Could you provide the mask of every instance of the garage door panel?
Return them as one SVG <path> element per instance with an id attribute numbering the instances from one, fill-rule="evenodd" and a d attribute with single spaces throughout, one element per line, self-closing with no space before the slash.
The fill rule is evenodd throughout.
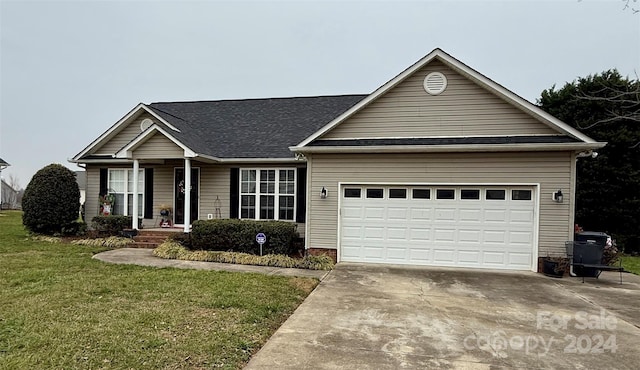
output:
<path id="1" fill-rule="evenodd" d="M 439 242 L 453 242 L 455 241 L 456 231 L 455 229 L 434 229 L 434 241 Z"/>
<path id="2" fill-rule="evenodd" d="M 406 247 L 398 247 L 396 248 L 390 247 L 388 248 L 387 249 L 387 255 L 386 253 L 387 260 L 396 262 L 401 261 L 407 260 L 407 257 L 408 251 Z"/>
<path id="3" fill-rule="evenodd" d="M 369 240 L 367 241 L 375 240 L 384 241 L 385 232 L 385 228 L 382 226 L 365 226 L 364 229 L 364 240 Z"/>
<path id="4" fill-rule="evenodd" d="M 534 216 L 532 211 L 526 210 L 511 210 L 509 214 L 509 219 L 511 223 L 517 223 L 530 224 L 533 220 Z"/>
<path id="5" fill-rule="evenodd" d="M 523 232 L 511 231 L 513 232 L 509 232 L 509 243 L 512 244 L 531 245 L 531 244 L 533 240 L 533 233 L 529 232 Z"/>
<path id="6" fill-rule="evenodd" d="M 433 252 L 433 262 L 438 263 L 448 263 L 453 264 L 455 260 L 455 251 L 448 249 L 434 249 Z"/>
<path id="7" fill-rule="evenodd" d="M 418 227 L 410 227 L 409 232 L 410 238 L 408 239 L 415 241 L 421 242 L 426 242 L 430 240 L 431 229 Z"/>
<path id="8" fill-rule="evenodd" d="M 363 218 L 362 207 L 352 206 L 346 206 L 344 207 L 343 207 L 341 212 L 343 219 L 347 220 L 351 219 L 356 220 L 360 220 Z"/>
<path id="9" fill-rule="evenodd" d="M 458 262 L 460 263 L 471 264 L 480 265 L 480 252 L 478 251 L 466 250 L 459 250 L 458 253 Z"/>
<path id="10" fill-rule="evenodd" d="M 406 221 L 408 220 L 408 216 L 409 210 L 405 207 L 406 208 L 394 207 L 389 207 L 387 211 L 387 219 L 391 221 Z"/>
<path id="11" fill-rule="evenodd" d="M 527 253 L 519 253 L 511 252 L 508 254 L 509 262 L 510 264 L 523 266 L 525 268 L 529 267 L 531 263 L 531 255 Z"/>
<path id="12" fill-rule="evenodd" d="M 364 210 L 364 218 L 370 220 L 383 220 L 385 217 L 385 209 L 382 207 L 365 207 Z"/>
<path id="13" fill-rule="evenodd" d="M 481 231 L 479 230 L 471 230 L 459 229 L 458 232 L 458 242 L 463 243 L 465 242 L 476 243 L 480 242 L 482 240 L 481 235 Z"/>
<path id="14" fill-rule="evenodd" d="M 482 199 L 467 200 L 460 199 L 464 186 L 447 186 L 455 191 L 454 199 L 430 199 L 389 198 L 390 188 L 398 189 L 404 187 L 375 185 L 376 189 L 383 189 L 381 198 L 343 198 L 341 212 L 341 259 L 345 261 L 451 266 L 528 270 L 532 268 L 533 252 L 533 242 L 535 238 L 535 202 L 506 199 L 484 199 L 487 189 L 480 186 L 467 187 L 471 189 L 478 189 Z M 425 185 L 421 189 L 430 188 L 433 197 L 438 187 Z M 411 197 L 413 193 L 408 185 L 405 193 Z M 504 186 L 505 194 L 511 194 L 510 187 Z M 502 188 L 491 185 L 490 189 Z"/>
<path id="15" fill-rule="evenodd" d="M 431 208 L 423 208 L 414 207 L 410 208 L 410 219 L 414 221 L 421 221 L 430 222 L 433 218 L 434 210 Z"/>
<path id="16" fill-rule="evenodd" d="M 455 209 L 447 208 L 436 208 L 435 210 L 435 214 L 434 221 L 437 222 L 451 222 L 456 220 L 456 211 Z"/>
<path id="17" fill-rule="evenodd" d="M 490 265 L 498 266 L 502 266 L 505 264 L 506 260 L 506 254 L 505 252 L 495 251 L 485 251 L 482 256 L 483 264 Z"/>
<path id="18" fill-rule="evenodd" d="M 481 214 L 482 210 L 480 209 L 460 209 L 459 212 L 459 221 L 466 222 L 468 222 L 479 223 L 481 219 Z"/>
<path id="19" fill-rule="evenodd" d="M 507 232 L 503 230 L 484 230 L 483 233 L 483 241 L 486 243 L 506 243 L 507 241 Z"/>
<path id="20" fill-rule="evenodd" d="M 408 229 L 405 227 L 401 227 L 397 228 L 393 227 L 387 227 L 387 239 L 390 240 L 400 240 L 404 241 L 408 240 L 407 235 L 408 237 Z"/>

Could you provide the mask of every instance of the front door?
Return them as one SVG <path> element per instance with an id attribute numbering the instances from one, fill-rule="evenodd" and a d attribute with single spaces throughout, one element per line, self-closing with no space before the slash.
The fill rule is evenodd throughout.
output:
<path id="1" fill-rule="evenodd" d="M 184 168 L 175 168 L 174 185 L 174 224 L 184 224 L 184 216 L 185 194 L 186 191 L 185 186 L 185 173 Z M 191 168 L 191 182 L 190 205 L 190 220 L 193 221 L 198 219 L 199 209 L 198 210 L 199 200 L 199 168 Z"/>

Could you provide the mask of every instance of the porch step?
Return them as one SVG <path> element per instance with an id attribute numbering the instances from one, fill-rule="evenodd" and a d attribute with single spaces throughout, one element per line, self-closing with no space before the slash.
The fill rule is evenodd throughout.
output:
<path id="1" fill-rule="evenodd" d="M 138 235 L 133 237 L 134 243 L 131 244 L 130 247 L 135 248 L 142 248 L 153 249 L 157 247 L 161 244 L 170 236 L 176 233 L 176 231 L 160 230 L 143 230 L 145 229 L 139 231 Z"/>

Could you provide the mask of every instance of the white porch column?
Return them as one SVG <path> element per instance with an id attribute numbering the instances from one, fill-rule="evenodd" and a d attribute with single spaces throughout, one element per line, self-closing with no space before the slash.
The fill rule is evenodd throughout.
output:
<path id="1" fill-rule="evenodd" d="M 133 202 L 132 227 L 135 231 L 139 229 L 139 221 L 138 214 L 139 202 L 138 197 L 139 191 L 138 187 L 139 177 L 139 160 L 134 158 L 133 165 Z"/>
<path id="2" fill-rule="evenodd" d="M 184 202 L 184 232 L 186 233 L 190 232 L 190 222 L 191 224 L 190 216 L 191 178 L 191 164 L 189 158 L 185 158 L 184 167 L 184 175 L 185 177 L 184 182 L 185 186 L 184 187 L 185 191 Z"/>

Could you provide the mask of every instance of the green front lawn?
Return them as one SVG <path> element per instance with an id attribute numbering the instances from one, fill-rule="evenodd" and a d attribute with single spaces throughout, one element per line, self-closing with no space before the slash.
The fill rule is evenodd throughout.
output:
<path id="1" fill-rule="evenodd" d="M 304 299 L 318 282 L 311 279 L 278 277 L 254 274 L 154 268 L 107 264 L 90 258 L 103 249 L 67 244 L 55 244 L 30 240 L 21 225 L 21 213 L 4 211 L 0 215 L 0 369 L 101 368 L 169 369 L 190 368 L 241 368 Z"/>
<path id="2" fill-rule="evenodd" d="M 622 265 L 626 271 L 632 272 L 633 273 L 637 275 L 640 275 L 640 257 L 628 256 L 622 256 Z"/>

